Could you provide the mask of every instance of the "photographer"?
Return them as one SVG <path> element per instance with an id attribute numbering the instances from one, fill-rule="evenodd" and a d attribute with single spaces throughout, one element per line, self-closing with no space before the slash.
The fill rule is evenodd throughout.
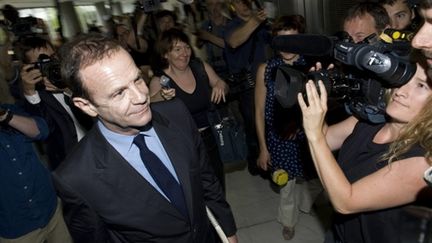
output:
<path id="1" fill-rule="evenodd" d="M 334 239 L 326 238 L 326 242 L 401 242 L 402 226 L 401 213 L 404 206 L 414 204 L 419 196 L 428 189 L 422 175 L 432 162 L 431 154 L 432 150 L 431 144 L 432 102 L 432 84 L 431 79 L 427 77 L 424 57 L 418 57 L 416 74 L 407 83 L 397 88 L 392 89 L 391 96 L 386 107 L 386 111 L 388 118 L 387 122 L 380 124 L 371 124 L 351 117 L 337 124 L 328 127 L 324 121 L 327 109 L 327 93 L 323 84 L 320 80 L 318 89 L 311 80 L 306 85 L 306 98 L 299 92 L 298 101 L 303 114 L 303 125 L 309 144 L 312 157 L 320 179 L 337 213 L 332 229 Z M 338 159 L 334 158 L 332 151 L 340 149 Z M 317 69 L 321 68 L 318 63 Z"/>
<path id="2" fill-rule="evenodd" d="M 55 56 L 55 52 L 53 46 L 47 40 L 37 37 L 27 37 L 20 41 L 19 47 L 22 58 L 24 64 L 21 69 L 21 77 L 23 92 L 26 102 L 26 109 L 29 113 L 43 117 L 47 122 L 50 130 L 50 134 L 46 141 L 46 146 L 50 169 L 54 170 L 65 157 L 68 152 L 73 148 L 84 135 L 86 130 L 90 128 L 92 124 L 92 120 L 89 116 L 85 115 L 72 105 L 70 105 L 70 98 L 71 94 L 62 80 L 60 76 L 59 66 Z"/>
<path id="3" fill-rule="evenodd" d="M 385 9 L 380 4 L 372 2 L 361 2 L 356 4 L 349 8 L 343 22 L 343 30 L 349 34 L 355 44 L 364 41 L 368 41 L 367 39 L 372 37 L 373 33 L 377 38 L 381 33 L 382 31 L 390 26 L 390 19 Z"/>

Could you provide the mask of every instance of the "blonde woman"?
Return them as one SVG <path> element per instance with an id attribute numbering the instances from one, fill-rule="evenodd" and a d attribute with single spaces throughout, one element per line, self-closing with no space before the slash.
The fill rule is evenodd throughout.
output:
<path id="1" fill-rule="evenodd" d="M 319 176 L 325 189 L 328 193 L 333 206 L 337 212 L 333 226 L 333 242 L 401 242 L 401 225 L 400 212 L 405 205 L 415 204 L 419 194 L 429 190 L 426 183 L 422 177 L 424 172 L 431 164 L 432 136 L 432 97 L 431 80 L 427 75 L 424 60 L 417 62 L 417 70 L 413 77 L 406 84 L 393 90 L 385 111 L 389 118 L 386 123 L 375 125 L 369 124 L 352 117 L 332 126 L 327 127 L 324 120 L 327 109 L 327 95 L 321 80 L 318 89 L 311 80 L 306 85 L 308 106 L 300 93 L 298 99 L 303 115 L 304 130 L 307 136 L 312 157 Z M 339 155 L 337 159 L 333 156 L 332 151 L 339 149 Z M 321 91 L 321 97 L 317 90 Z"/>

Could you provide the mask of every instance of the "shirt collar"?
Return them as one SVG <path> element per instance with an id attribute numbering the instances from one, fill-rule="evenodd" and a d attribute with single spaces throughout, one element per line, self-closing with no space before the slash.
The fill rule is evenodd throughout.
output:
<path id="1" fill-rule="evenodd" d="M 99 120 L 98 120 L 97 124 L 103 136 L 108 140 L 110 144 L 117 148 L 123 148 L 129 151 L 133 143 L 133 141 L 136 135 L 126 135 L 117 133 L 110 130 Z M 147 126 L 139 132 L 142 134 L 148 137 L 155 137 L 156 133 L 153 127 L 151 126 Z"/>

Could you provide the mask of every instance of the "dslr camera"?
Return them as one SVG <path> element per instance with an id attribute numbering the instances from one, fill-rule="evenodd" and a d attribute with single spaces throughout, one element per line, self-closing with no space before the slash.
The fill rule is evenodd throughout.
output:
<path id="1" fill-rule="evenodd" d="M 347 112 L 356 116 L 374 123 L 380 123 L 385 121 L 386 93 L 386 89 L 390 88 L 399 87 L 408 82 L 416 72 L 416 64 L 408 61 L 408 57 L 411 49 L 409 41 L 396 42 L 388 43 L 382 40 L 372 43 L 353 43 L 346 39 L 339 39 L 335 37 L 326 37 L 330 44 L 330 49 L 329 54 L 343 65 L 342 68 L 335 68 L 331 70 L 321 70 L 307 73 L 307 74 L 294 69 L 287 65 L 280 66 L 276 73 L 276 79 L 275 86 L 276 98 L 283 107 L 291 107 L 297 103 L 297 93 L 302 92 L 306 97 L 305 86 L 306 82 L 310 79 L 315 81 L 322 80 L 330 98 L 343 101 Z M 289 43 L 290 36 L 282 36 L 284 45 Z M 291 38 L 297 38 L 295 42 L 298 46 L 298 37 Z M 319 36 L 320 41 L 324 36 Z M 308 38 L 304 36 L 300 38 Z"/>
<path id="2" fill-rule="evenodd" d="M 60 67 L 60 62 L 56 59 L 49 56 L 45 54 L 41 54 L 38 58 L 37 62 L 34 63 L 34 68 L 35 68 L 39 69 L 43 77 L 47 77 L 50 82 L 55 86 L 58 88 L 62 89 L 67 87 L 66 83 L 62 80 L 61 76 Z"/>

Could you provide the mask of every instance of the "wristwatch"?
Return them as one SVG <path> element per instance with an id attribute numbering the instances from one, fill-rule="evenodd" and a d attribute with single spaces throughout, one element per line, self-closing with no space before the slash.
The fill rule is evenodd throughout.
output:
<path id="1" fill-rule="evenodd" d="M 5 114 L 9 111 L 8 110 L 1 108 L 0 109 L 0 122 L 6 118 Z"/>
<path id="2" fill-rule="evenodd" d="M 5 126 L 7 126 L 12 119 L 13 117 L 13 113 L 9 110 L 0 109 L 0 125 Z"/>

